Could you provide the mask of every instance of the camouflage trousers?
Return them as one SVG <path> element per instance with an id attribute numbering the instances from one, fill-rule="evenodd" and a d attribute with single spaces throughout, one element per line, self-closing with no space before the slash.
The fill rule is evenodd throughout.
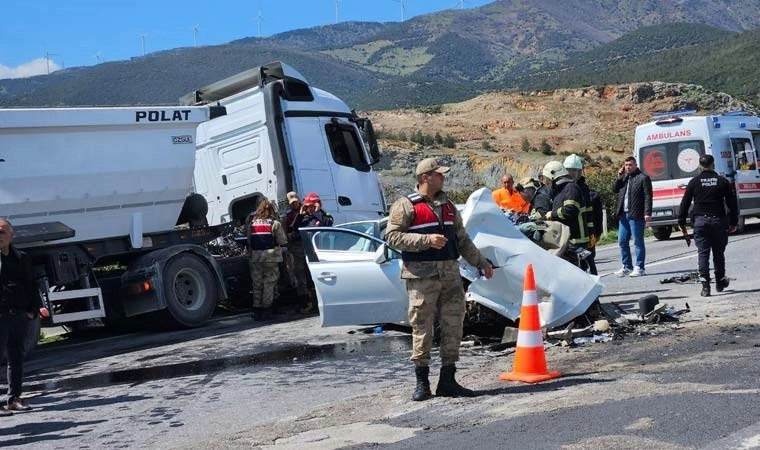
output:
<path id="1" fill-rule="evenodd" d="M 253 295 L 253 308 L 270 308 L 275 297 L 275 293 L 277 289 L 279 276 L 279 262 L 250 262 L 250 267 Z"/>
<path id="2" fill-rule="evenodd" d="M 436 278 L 407 279 L 406 283 L 409 300 L 409 322 L 412 328 L 413 336 L 413 348 L 410 360 L 417 366 L 429 366 L 435 318 L 439 318 L 441 339 L 440 350 L 442 365 L 450 365 L 459 360 L 459 352 L 463 331 L 463 323 L 465 312 L 465 302 L 464 291 L 461 278 L 457 277 L 450 280 L 443 280 Z"/>
<path id="3" fill-rule="evenodd" d="M 305 298 L 316 298 L 313 294 L 313 285 L 306 260 L 302 243 L 300 241 L 290 242 L 289 251 L 293 258 L 293 271 L 297 281 L 296 291 L 298 296 Z"/>

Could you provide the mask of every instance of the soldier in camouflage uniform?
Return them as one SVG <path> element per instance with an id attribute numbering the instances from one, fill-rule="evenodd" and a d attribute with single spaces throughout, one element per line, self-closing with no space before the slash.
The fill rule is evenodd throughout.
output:
<path id="1" fill-rule="evenodd" d="M 285 232 L 281 224 L 277 219 L 277 215 L 271 202 L 264 198 L 259 204 L 255 212 L 247 217 L 246 224 L 250 254 L 249 262 L 252 281 L 253 295 L 253 320 L 260 320 L 270 313 L 279 276 L 279 263 L 283 261 L 282 253 L 287 243 Z"/>
<path id="2" fill-rule="evenodd" d="M 412 400 L 419 401 L 432 397 L 429 380 L 429 367 L 434 321 L 438 313 L 441 329 L 440 351 L 442 364 L 436 395 L 454 397 L 459 396 L 474 397 L 474 392 L 459 385 L 455 379 L 455 364 L 459 358 L 459 348 L 462 336 L 465 307 L 464 292 L 457 261 L 460 254 L 469 262 L 483 271 L 489 280 L 493 274 L 493 267 L 480 253 L 465 232 L 461 216 L 442 190 L 445 174 L 449 171 L 449 167 L 440 166 L 433 157 L 421 161 L 416 167 L 417 185 L 416 192 L 398 200 L 392 206 L 386 232 L 386 239 L 389 246 L 402 252 L 403 267 L 401 277 L 405 279 L 409 298 L 409 321 L 413 331 L 413 351 L 410 359 L 414 363 L 417 383 Z"/>

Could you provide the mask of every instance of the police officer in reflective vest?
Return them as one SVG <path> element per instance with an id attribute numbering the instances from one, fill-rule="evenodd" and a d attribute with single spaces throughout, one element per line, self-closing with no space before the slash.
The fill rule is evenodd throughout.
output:
<path id="1" fill-rule="evenodd" d="M 250 253 L 250 268 L 253 292 L 253 319 L 260 320 L 268 315 L 272 305 L 279 275 L 279 263 L 283 261 L 282 253 L 287 243 L 285 232 L 281 224 L 277 219 L 277 215 L 271 202 L 266 199 L 262 199 L 254 212 L 247 218 L 248 242 Z"/>
<path id="2" fill-rule="evenodd" d="M 465 297 L 457 261 L 460 255 L 471 264 L 478 267 L 489 280 L 493 274 L 493 268 L 486 258 L 482 256 L 466 233 L 459 212 L 443 191 L 444 176 L 451 168 L 440 165 L 433 157 L 420 161 L 416 168 L 417 188 L 415 192 L 396 201 L 391 209 L 386 231 L 386 240 L 390 247 L 401 251 L 403 264 L 401 276 L 405 280 L 409 299 L 409 320 L 413 333 L 413 348 L 411 360 L 414 364 L 417 382 L 413 397 L 416 402 L 432 397 L 429 380 L 429 367 L 434 321 L 439 316 L 441 331 L 440 351 L 442 364 L 436 395 L 450 397 L 463 396 L 470 397 L 476 395 L 473 391 L 460 386 L 455 379 L 455 364 L 458 360 L 465 312 Z"/>
<path id="3" fill-rule="evenodd" d="M 714 157 L 710 155 L 702 155 L 699 160 L 702 172 L 690 180 L 685 191 L 680 205 L 678 221 L 680 227 L 684 229 L 689 209 L 693 200 L 694 206 L 691 215 L 691 222 L 693 227 L 695 241 L 698 251 L 698 267 L 702 289 L 700 295 L 704 297 L 710 296 L 710 283 L 709 258 L 712 250 L 714 266 L 716 290 L 721 293 L 729 284 L 729 280 L 725 275 L 725 260 L 724 251 L 728 241 L 728 234 L 735 231 L 738 223 L 738 207 L 735 192 L 732 183 L 714 171 Z"/>

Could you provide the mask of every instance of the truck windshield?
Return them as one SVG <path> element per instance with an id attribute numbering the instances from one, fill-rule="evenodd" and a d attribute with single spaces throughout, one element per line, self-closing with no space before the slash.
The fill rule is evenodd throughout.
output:
<path id="1" fill-rule="evenodd" d="M 640 148 L 640 156 L 639 163 L 642 171 L 654 181 L 684 178 L 690 178 L 697 175 L 699 167 L 699 157 L 705 154 L 704 142 L 699 140 L 685 141 L 669 142 Z"/>
<path id="2" fill-rule="evenodd" d="M 351 167 L 363 172 L 370 172 L 370 166 L 368 162 L 359 136 L 354 125 L 336 122 L 326 124 L 325 129 L 332 156 L 335 162 L 340 165 Z"/>

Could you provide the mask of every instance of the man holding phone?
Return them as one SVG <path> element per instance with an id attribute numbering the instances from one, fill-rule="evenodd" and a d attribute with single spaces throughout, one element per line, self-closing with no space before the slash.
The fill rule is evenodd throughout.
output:
<path id="1" fill-rule="evenodd" d="M 614 273 L 620 277 L 627 276 L 636 277 L 645 275 L 645 264 L 646 252 L 644 242 L 644 228 L 651 219 L 653 198 L 651 179 L 640 170 L 637 166 L 636 160 L 632 155 L 625 159 L 624 165 L 619 169 L 617 179 L 614 184 L 613 191 L 616 195 L 616 212 L 619 220 L 618 241 L 621 252 L 622 268 Z M 633 236 L 636 258 L 636 266 L 633 265 L 629 242 Z"/>

